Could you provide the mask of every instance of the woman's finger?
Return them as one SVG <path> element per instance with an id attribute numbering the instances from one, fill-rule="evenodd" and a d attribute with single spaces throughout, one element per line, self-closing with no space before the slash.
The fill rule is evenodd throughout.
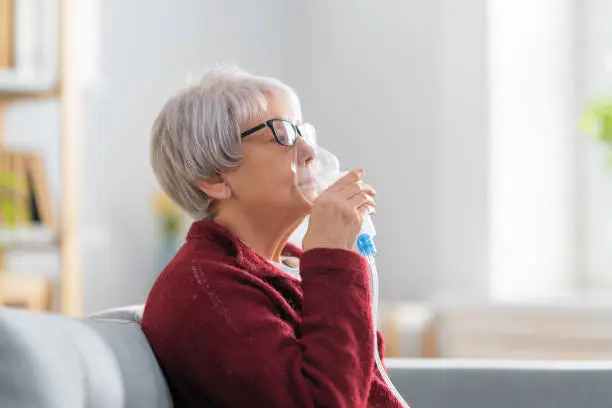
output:
<path id="1" fill-rule="evenodd" d="M 342 189 L 347 185 L 361 181 L 365 173 L 365 170 L 361 168 L 357 168 L 352 170 L 343 176 L 328 188 L 328 191 L 338 191 Z"/>
<path id="2" fill-rule="evenodd" d="M 362 215 L 366 213 L 367 213 L 371 215 L 375 213 L 376 212 L 375 207 L 375 205 L 373 206 L 370 205 L 366 203 L 367 204 L 363 204 L 357 209 Z"/>
<path id="3" fill-rule="evenodd" d="M 372 197 L 376 195 L 376 194 L 372 187 L 366 184 L 362 183 L 353 183 L 344 186 L 338 193 L 345 199 L 351 199 L 353 196 L 362 192 L 367 194 Z"/>
<path id="4" fill-rule="evenodd" d="M 369 205 L 367 206 L 375 207 L 376 206 L 375 202 L 371 196 L 364 192 L 360 192 L 352 197 L 353 198 L 349 199 L 349 204 L 352 208 L 357 209 L 364 205 Z"/>

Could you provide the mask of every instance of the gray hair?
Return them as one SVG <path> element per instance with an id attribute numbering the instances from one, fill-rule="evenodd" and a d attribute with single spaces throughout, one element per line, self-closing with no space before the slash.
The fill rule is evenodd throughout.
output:
<path id="1" fill-rule="evenodd" d="M 289 104 L 295 120 L 301 120 L 301 110 L 298 98 L 293 89 L 276 79 L 251 75 L 234 67 L 218 67 L 206 72 L 198 83 L 189 86 L 167 101 L 153 124 L 150 149 L 151 163 L 156 177 L 162 188 L 169 198 L 195 219 L 207 218 L 213 199 L 200 189 L 200 182 L 214 177 L 222 170 L 241 165 L 242 154 L 240 128 L 245 122 L 267 111 L 270 97 L 274 96 Z"/>

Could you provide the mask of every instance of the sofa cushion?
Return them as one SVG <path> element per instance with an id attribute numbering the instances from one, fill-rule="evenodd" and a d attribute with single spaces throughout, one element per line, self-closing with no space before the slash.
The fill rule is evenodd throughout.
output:
<path id="1" fill-rule="evenodd" d="M 0 310 L 0 408 L 83 408 L 87 407 L 114 408 L 172 408 L 171 397 L 166 383 L 149 345 L 138 324 L 127 320 L 86 319 L 82 320 L 49 314 L 40 314 L 9 308 Z"/>

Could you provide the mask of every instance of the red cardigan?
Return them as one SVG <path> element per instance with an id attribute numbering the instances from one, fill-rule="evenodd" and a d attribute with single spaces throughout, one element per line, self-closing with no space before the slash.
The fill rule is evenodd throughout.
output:
<path id="1" fill-rule="evenodd" d="M 302 253 L 289 244 L 284 253 L 300 256 L 301 282 L 288 276 L 242 243 L 225 228 L 211 221 L 198 221 L 191 227 L 185 243 L 155 282 L 146 304 L 142 325 L 169 383 L 177 408 L 196 407 L 263 407 L 267 408 L 320 407 L 401 407 L 380 377 L 374 362 L 368 267 L 363 258 L 352 251 L 336 249 L 313 249 Z"/>

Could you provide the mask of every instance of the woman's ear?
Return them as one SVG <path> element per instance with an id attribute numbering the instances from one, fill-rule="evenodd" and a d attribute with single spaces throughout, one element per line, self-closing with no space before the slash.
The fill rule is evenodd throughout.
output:
<path id="1" fill-rule="evenodd" d="M 231 195 L 231 190 L 227 181 L 223 176 L 220 174 L 212 178 L 200 182 L 199 186 L 203 192 L 204 192 L 210 197 L 216 200 L 228 200 Z"/>

